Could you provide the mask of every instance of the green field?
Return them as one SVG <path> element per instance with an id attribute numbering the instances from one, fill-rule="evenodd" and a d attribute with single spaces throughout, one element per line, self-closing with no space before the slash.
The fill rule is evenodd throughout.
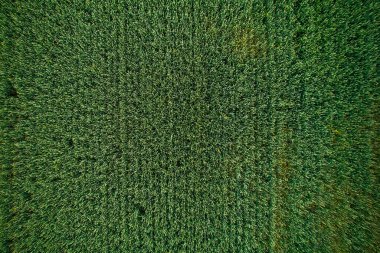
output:
<path id="1" fill-rule="evenodd" d="M 295 1 L 253 0 L 225 1 L 205 0 L 176 0 L 38 1 L 2 0 L 0 6 L 0 166 L 0 252 L 166 252 L 354 252 L 377 252 L 380 248 L 380 163 L 379 150 L 380 128 L 379 41 L 380 1 L 351 0 Z"/>

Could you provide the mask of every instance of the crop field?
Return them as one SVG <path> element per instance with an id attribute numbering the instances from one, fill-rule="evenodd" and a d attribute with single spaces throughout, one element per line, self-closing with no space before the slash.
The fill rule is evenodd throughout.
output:
<path id="1" fill-rule="evenodd" d="M 380 2 L 359 0 L 290 1 L 258 0 L 175 0 L 40 1 L 2 0 L 0 8 L 0 252 L 92 252 L 202 252 L 378 252 L 380 245 L 379 123 L 380 118 L 379 53 Z"/>

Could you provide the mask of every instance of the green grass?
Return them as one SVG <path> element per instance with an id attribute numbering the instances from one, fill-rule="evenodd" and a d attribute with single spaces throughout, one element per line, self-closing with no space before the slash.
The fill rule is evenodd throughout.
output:
<path id="1" fill-rule="evenodd" d="M 0 252 L 375 252 L 380 248 L 379 169 L 379 49 L 379 1 L 245 1 L 183 1 L 123 1 L 13 1 L 3 0 L 0 6 L 1 119 L 0 186 Z"/>

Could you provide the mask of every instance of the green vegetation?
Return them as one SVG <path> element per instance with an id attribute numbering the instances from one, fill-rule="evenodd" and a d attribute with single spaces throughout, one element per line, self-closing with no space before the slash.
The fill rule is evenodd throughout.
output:
<path id="1" fill-rule="evenodd" d="M 0 146 L 0 252 L 361 252 L 375 252 L 380 248 L 379 169 L 379 125 L 380 113 L 378 62 L 380 1 L 298 1 L 247 0 L 233 1 L 196 0 L 192 1 L 119 0 L 101 1 L 39 1 L 3 0 L 0 5 L 0 87 Z"/>

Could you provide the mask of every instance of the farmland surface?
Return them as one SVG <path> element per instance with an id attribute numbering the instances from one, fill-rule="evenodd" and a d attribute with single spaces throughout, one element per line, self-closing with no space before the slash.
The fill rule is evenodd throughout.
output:
<path id="1" fill-rule="evenodd" d="M 2 0 L 0 7 L 0 252 L 299 252 L 378 252 L 380 247 L 379 122 L 380 118 L 379 81 L 379 1 L 340 0 L 306 1 L 242 0 L 238 1 L 186 0 L 31 1 Z"/>

